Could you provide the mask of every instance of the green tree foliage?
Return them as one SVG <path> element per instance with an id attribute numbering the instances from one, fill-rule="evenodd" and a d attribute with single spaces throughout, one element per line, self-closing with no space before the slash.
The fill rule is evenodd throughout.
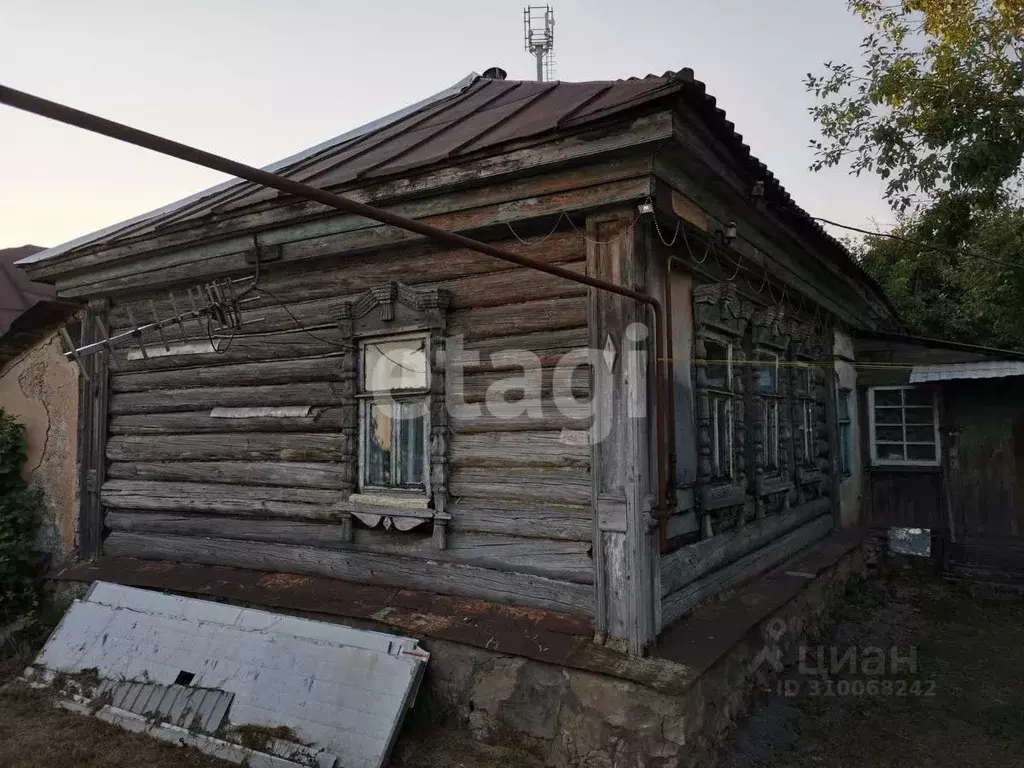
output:
<path id="1" fill-rule="evenodd" d="M 905 0 L 890 5 L 880 0 L 849 0 L 849 7 L 872 28 L 862 43 L 863 61 L 857 66 L 829 61 L 822 76 L 808 75 L 807 86 L 819 100 L 811 110 L 823 137 L 811 143 L 816 152 L 815 170 L 848 162 L 853 172 L 873 171 L 887 181 L 886 198 L 897 212 L 930 213 L 933 224 L 941 225 L 943 235 L 954 238 L 966 232 L 978 211 L 993 211 L 1006 204 L 1020 205 L 1024 152 L 1024 5 L 1020 0 Z"/>
<path id="2" fill-rule="evenodd" d="M 28 486 L 20 471 L 25 458 L 25 431 L 23 425 L 0 409 L 0 620 L 34 605 L 36 594 L 35 576 L 38 566 L 38 556 L 34 549 L 34 539 L 39 523 L 43 500 L 40 489 Z"/>
<path id="3" fill-rule="evenodd" d="M 896 234 L 937 248 L 924 248 L 883 238 L 869 238 L 854 248 L 867 270 L 879 279 L 907 323 L 927 334 L 971 342 L 1024 348 L 1024 227 L 1024 0 L 848 0 L 849 8 L 869 26 L 859 63 L 827 62 L 822 76 L 808 75 L 806 86 L 818 99 L 811 111 L 822 137 L 811 142 L 816 154 L 813 170 L 846 164 L 854 174 L 873 172 L 886 181 L 886 199 L 901 221 Z"/>
<path id="4" fill-rule="evenodd" d="M 994 212 L 977 215 L 969 236 L 960 243 L 961 251 L 939 251 L 888 238 L 870 238 L 850 246 L 867 270 L 879 280 L 906 323 L 924 335 L 992 346 L 1024 349 L 1024 211 L 1004 207 Z M 936 239 L 934 229 L 918 220 L 897 228 L 894 234 L 919 242 L 933 243 Z"/>

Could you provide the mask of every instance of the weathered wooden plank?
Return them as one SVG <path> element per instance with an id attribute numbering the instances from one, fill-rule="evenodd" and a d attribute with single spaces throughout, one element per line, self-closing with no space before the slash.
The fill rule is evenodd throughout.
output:
<path id="1" fill-rule="evenodd" d="M 261 485 L 332 489 L 348 488 L 351 481 L 352 467 L 347 463 L 264 462 L 254 463 L 226 461 L 208 462 L 112 462 L 108 470 L 108 477 L 119 479 L 173 481 L 204 483 L 227 483 L 243 485 Z"/>
<path id="2" fill-rule="evenodd" d="M 661 558 L 661 574 L 662 596 L 669 595 L 695 580 L 736 560 L 826 512 L 830 509 L 828 499 L 817 499 L 784 513 L 774 514 L 692 544 L 687 545 Z"/>
<path id="3" fill-rule="evenodd" d="M 340 461 L 351 455 L 354 448 L 346 435 L 294 433 L 231 433 L 226 434 L 172 435 L 119 435 L 111 437 L 107 443 L 107 458 L 113 461 L 214 461 L 218 460 L 237 461 L 292 461 L 301 462 Z"/>
<path id="4" fill-rule="evenodd" d="M 339 432 L 347 424 L 343 407 L 314 409 L 309 418 L 289 418 L 259 417 L 231 419 L 210 417 L 210 410 L 175 413 L 134 414 L 113 416 L 110 421 L 110 432 L 115 435 L 182 434 L 244 432 Z"/>
<path id="5" fill-rule="evenodd" d="M 131 373 L 119 373 L 112 376 L 112 391 L 116 393 L 139 392 L 201 387 L 289 384 L 337 380 L 340 373 L 340 353 L 329 356 L 311 358 L 221 365 L 210 365 L 187 369 Z"/>
<path id="6" fill-rule="evenodd" d="M 590 464 L 590 447 L 583 434 L 579 439 L 575 436 L 568 438 L 559 431 L 523 431 L 465 434 L 455 434 L 451 440 L 449 459 L 452 465 L 466 468 L 473 467 L 491 467 L 500 468 L 512 465 L 519 467 L 561 467 L 586 469 Z"/>
<path id="7" fill-rule="evenodd" d="M 345 351 L 344 339 L 335 327 L 313 329 L 308 332 L 297 330 L 273 334 L 237 334 L 232 337 L 216 337 L 219 351 L 188 354 L 162 355 L 145 359 L 127 357 L 127 352 L 138 347 L 126 346 L 118 353 L 118 369 L 124 371 L 147 371 L 223 364 L 312 357 Z"/>
<path id="8" fill-rule="evenodd" d="M 244 407 L 306 405 L 314 407 L 339 406 L 343 404 L 344 386 L 338 382 L 311 382 L 274 385 L 254 386 L 200 387 L 186 389 L 154 390 L 116 394 L 111 399 L 110 412 L 114 415 L 206 410 L 218 407 Z"/>
<path id="9" fill-rule="evenodd" d="M 478 403 L 489 399 L 499 403 L 506 399 L 515 402 L 522 400 L 547 400 L 552 398 L 584 400 L 590 395 L 590 367 L 579 366 L 562 370 L 551 368 L 509 370 L 494 372 L 465 374 L 461 376 L 446 376 L 447 398 L 468 403 Z"/>
<path id="10" fill-rule="evenodd" d="M 134 511 L 124 511 L 107 514 L 107 527 L 114 531 L 166 534 L 288 544 L 328 549 L 370 552 L 390 556 L 394 555 L 531 573 L 583 584 L 593 583 L 587 543 L 499 535 L 456 532 L 448 535 L 446 549 L 438 549 L 431 536 L 357 527 L 350 542 L 346 539 L 339 524 L 324 524 L 283 520 L 261 520 L 255 523 L 248 519 Z"/>
<path id="11" fill-rule="evenodd" d="M 373 553 L 344 552 L 287 545 L 116 531 L 109 535 L 105 543 L 105 554 L 115 557 L 131 557 L 327 576 L 348 581 L 415 589 L 506 603 L 516 603 L 589 616 L 593 609 L 593 590 L 591 586 L 511 571 L 504 571 L 397 556 L 383 558 Z"/>
<path id="12" fill-rule="evenodd" d="M 467 372 L 513 370 L 539 363 L 541 367 L 550 367 L 558 364 L 567 353 L 575 352 L 574 358 L 563 362 L 563 366 L 582 358 L 580 351 L 588 348 L 588 332 L 585 326 L 574 328 L 492 338 L 485 338 L 468 341 L 463 345 L 450 344 L 447 352 L 450 365 L 463 368 Z"/>
<path id="13" fill-rule="evenodd" d="M 448 508 L 453 517 L 448 526 L 452 531 L 480 532 L 560 539 L 584 542 L 590 547 L 592 540 L 593 522 L 591 508 L 587 506 L 536 502 L 532 506 L 529 502 L 492 499 L 459 499 Z"/>
<path id="14" fill-rule="evenodd" d="M 283 517 L 301 519 L 334 519 L 338 515 L 332 508 L 341 496 L 337 491 L 302 488 L 259 487 L 194 483 L 179 483 L 113 479 L 104 483 L 101 493 L 103 504 L 107 509 L 142 509 L 184 512 L 209 512 L 257 517 Z"/>
<path id="15" fill-rule="evenodd" d="M 177 283 L 207 280 L 215 276 L 236 275 L 252 272 L 252 268 L 242 252 L 210 257 L 206 253 L 198 252 L 194 261 L 183 264 L 180 252 L 154 256 L 131 264 L 115 264 L 81 273 L 61 276 L 57 281 L 58 292 L 65 297 L 71 298 L 101 293 L 110 294 L 152 289 Z M 649 178 L 641 177 L 616 181 L 519 200 L 512 204 L 486 205 L 470 209 L 418 218 L 421 222 L 452 231 L 468 231 L 575 210 L 582 210 L 621 201 L 641 199 L 650 192 Z M 285 263 L 317 259 L 328 256 L 393 248 L 424 240 L 420 235 L 386 225 L 377 225 L 350 231 L 281 243 L 281 261 Z"/>
<path id="16" fill-rule="evenodd" d="M 482 403 L 465 404 L 449 403 L 449 423 L 456 433 L 530 431 L 566 430 L 576 432 L 589 432 L 591 422 L 590 404 L 581 402 L 557 404 L 553 401 L 524 400 L 517 403 L 498 407 Z M 582 439 L 583 435 L 573 435 L 577 439 Z"/>
<path id="17" fill-rule="evenodd" d="M 725 589 L 737 586 L 781 563 L 803 548 L 824 537 L 832 531 L 832 516 L 826 512 L 809 522 L 722 568 L 694 581 L 662 599 L 663 626 L 672 623 L 688 613 L 701 601 Z"/>
<path id="18" fill-rule="evenodd" d="M 562 504 L 589 504 L 591 496 L 590 476 L 586 471 L 563 469 L 542 470 L 530 467 L 526 471 L 518 472 L 507 469 L 473 468 L 453 467 L 449 486 L 453 496 L 477 499 L 499 499 Z"/>
<path id="19" fill-rule="evenodd" d="M 548 331 L 586 326 L 587 320 L 587 299 L 583 295 L 574 297 L 510 304 L 494 307 L 457 311 L 450 313 L 448 330 L 451 335 L 461 335 L 467 340 L 523 334 L 539 331 Z"/>

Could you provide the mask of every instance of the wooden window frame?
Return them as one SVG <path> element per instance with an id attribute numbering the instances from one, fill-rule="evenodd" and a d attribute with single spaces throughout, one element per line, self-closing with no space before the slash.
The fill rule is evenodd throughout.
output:
<path id="1" fill-rule="evenodd" d="M 868 388 L 867 403 L 871 466 L 876 467 L 896 467 L 905 466 L 936 467 L 940 465 L 942 460 L 939 421 L 938 392 L 933 388 L 910 385 L 900 385 L 898 386 L 880 386 Z M 905 395 L 901 395 L 901 406 L 876 406 L 882 408 L 898 408 L 904 411 L 903 418 L 899 424 L 904 430 L 904 438 L 901 444 L 904 450 L 904 460 L 879 458 L 877 454 L 876 429 L 876 415 L 875 394 L 880 391 L 897 391 L 904 392 L 909 390 L 925 391 L 930 393 L 932 417 L 931 424 L 907 424 L 905 413 L 907 407 Z M 933 444 L 906 440 L 905 431 L 907 426 L 932 426 L 933 430 L 935 451 L 935 459 L 907 459 L 907 446 L 916 444 L 927 445 Z M 884 424 L 880 426 L 896 426 Z"/>
<path id="2" fill-rule="evenodd" d="M 847 387 L 836 387 L 836 415 L 837 433 L 839 454 L 836 458 L 836 466 L 843 477 L 848 479 L 852 474 L 853 456 L 855 443 L 854 426 L 854 421 L 852 413 L 852 404 L 854 400 L 854 389 Z M 840 405 L 844 397 L 846 401 L 846 414 L 844 418 Z"/>
<path id="3" fill-rule="evenodd" d="M 356 396 L 359 401 L 358 428 L 359 441 L 357 486 L 360 493 L 386 495 L 412 499 L 423 497 L 430 498 L 430 434 L 432 355 L 429 333 L 425 330 L 421 332 L 411 332 L 387 335 L 375 335 L 358 338 L 358 391 Z M 372 485 L 366 478 L 368 441 L 369 412 L 381 392 L 387 392 L 388 402 L 421 402 L 424 406 L 423 449 L 423 464 L 421 482 L 412 484 Z M 396 342 L 423 339 L 425 360 L 425 386 L 403 390 L 366 390 L 365 359 L 367 346 L 384 342 Z M 393 450 L 391 460 L 393 474 L 398 453 Z M 392 430 L 392 442 L 395 438 L 393 421 Z"/>

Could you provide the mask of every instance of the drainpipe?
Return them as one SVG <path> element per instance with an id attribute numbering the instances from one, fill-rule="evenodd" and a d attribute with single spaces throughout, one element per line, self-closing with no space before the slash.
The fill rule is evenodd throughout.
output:
<path id="1" fill-rule="evenodd" d="M 47 118 L 244 179 L 348 213 L 357 215 L 406 230 L 452 247 L 463 248 L 638 301 L 649 306 L 653 314 L 656 362 L 655 412 L 657 448 L 657 478 L 658 498 L 655 510 L 658 516 L 660 549 L 663 553 L 667 546 L 667 517 L 674 504 L 673 476 L 669 457 L 676 452 L 667 443 L 675 423 L 668 421 L 672 399 L 665 339 L 670 333 L 662 303 L 655 297 L 555 265 L 549 264 L 452 232 L 441 229 L 308 185 L 113 121 L 26 93 L 0 85 L 0 103 Z"/>

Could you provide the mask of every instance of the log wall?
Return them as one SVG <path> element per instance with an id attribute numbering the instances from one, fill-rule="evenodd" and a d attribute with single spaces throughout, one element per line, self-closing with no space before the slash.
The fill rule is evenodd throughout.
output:
<path id="1" fill-rule="evenodd" d="M 587 344 L 587 291 L 580 285 L 467 252 L 434 252 L 419 248 L 360 255 L 264 273 L 259 300 L 246 305 L 244 326 L 236 335 L 212 339 L 218 351 L 140 357 L 137 346 L 122 350 L 110 380 L 108 466 L 101 496 L 106 513 L 106 554 L 324 574 L 344 579 L 514 602 L 591 616 L 594 610 L 590 454 L 584 431 L 589 428 L 590 371 L 578 368 L 564 384 L 580 402 L 562 410 L 554 404 L 554 366 L 564 352 Z M 338 308 L 368 288 L 393 279 L 412 285 L 441 287 L 451 293 L 447 333 L 464 337 L 461 349 L 449 343 L 448 391 L 469 406 L 450 409 L 450 520 L 447 548 L 437 550 L 427 532 L 356 528 L 350 542 L 343 536 L 336 509 L 356 473 L 347 434 L 339 332 L 334 326 Z M 483 401 L 503 378 L 523 375 L 524 350 L 540 356 L 542 368 L 524 402 L 532 416 L 509 419 L 491 411 Z M 506 247 L 580 271 L 585 268 L 584 240 L 572 231 L 551 237 L 538 247 L 505 242 Z M 108 319 L 115 330 L 171 309 L 164 292 L 134 295 L 113 302 Z M 309 417 L 213 418 L 213 407 L 310 406 Z M 186 335 L 169 328 L 167 341 L 205 341 L 193 327 Z M 467 364 L 461 381 L 450 373 L 454 364 Z"/>

